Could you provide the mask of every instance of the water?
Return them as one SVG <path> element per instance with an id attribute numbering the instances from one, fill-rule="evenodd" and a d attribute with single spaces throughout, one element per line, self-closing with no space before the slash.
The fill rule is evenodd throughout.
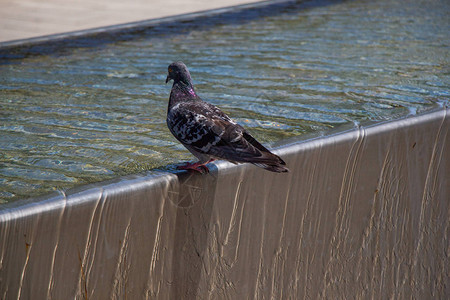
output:
<path id="1" fill-rule="evenodd" d="M 166 127 L 165 120 L 170 85 L 164 85 L 168 63 L 180 59 L 189 66 L 199 96 L 219 106 L 246 127 L 257 138 L 268 145 L 287 138 L 313 132 L 320 134 L 336 126 L 370 120 L 379 121 L 393 119 L 448 104 L 450 98 L 449 59 L 449 1 L 381 1 L 313 2 L 292 6 L 276 14 L 234 22 L 216 21 L 206 26 L 184 26 L 181 32 L 175 25 L 164 34 L 148 32 L 131 40 L 65 51 L 63 55 L 57 53 L 2 60 L 0 66 L 0 201 L 13 201 L 79 185 L 152 169 L 174 169 L 172 164 L 194 159 L 171 135 Z"/>

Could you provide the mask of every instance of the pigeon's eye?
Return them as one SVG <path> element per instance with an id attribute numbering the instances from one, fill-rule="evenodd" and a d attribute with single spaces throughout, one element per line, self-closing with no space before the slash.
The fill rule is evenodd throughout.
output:
<path id="1" fill-rule="evenodd" d="M 173 69 L 172 68 L 168 68 L 168 72 L 171 73 L 173 72 Z"/>

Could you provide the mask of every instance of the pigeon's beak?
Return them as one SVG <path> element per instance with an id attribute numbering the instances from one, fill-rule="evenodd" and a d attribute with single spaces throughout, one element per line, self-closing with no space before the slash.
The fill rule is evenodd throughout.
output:
<path id="1" fill-rule="evenodd" d="M 168 75 L 165 81 L 166 84 L 171 80 L 170 75 Z"/>

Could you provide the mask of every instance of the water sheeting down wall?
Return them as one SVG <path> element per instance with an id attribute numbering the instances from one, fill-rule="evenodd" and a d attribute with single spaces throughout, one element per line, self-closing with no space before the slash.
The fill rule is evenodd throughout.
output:
<path id="1" fill-rule="evenodd" d="M 275 174 L 250 165 L 234 165 L 224 162 L 217 163 L 208 175 L 184 173 L 138 176 L 71 194 L 0 210 L 0 299 L 295 299 L 308 298 L 349 299 L 354 298 L 445 299 L 450 293 L 448 252 L 449 238 L 450 147 L 448 137 L 450 121 L 448 108 L 434 112 L 373 126 L 364 127 L 286 146 L 278 150 L 290 168 L 290 174 Z"/>

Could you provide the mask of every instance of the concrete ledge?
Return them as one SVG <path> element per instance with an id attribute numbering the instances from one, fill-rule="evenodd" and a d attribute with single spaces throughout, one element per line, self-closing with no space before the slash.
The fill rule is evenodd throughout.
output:
<path id="1" fill-rule="evenodd" d="M 39 55 L 53 52 L 67 48 L 76 47 L 76 48 L 97 46 L 101 44 L 134 39 L 136 34 L 143 35 L 143 34 L 158 35 L 162 34 L 167 35 L 174 31 L 174 27 L 178 33 L 186 29 L 186 27 L 206 27 L 215 22 L 247 22 L 259 17 L 279 14 L 283 10 L 288 10 L 292 8 L 294 12 L 301 8 L 295 0 L 268 0 L 251 3 L 200 11 L 177 15 L 158 18 L 152 18 L 147 20 L 100 27 L 42 36 L 24 39 L 0 42 L 0 57 L 14 58 L 15 56 L 28 55 Z M 316 3 L 306 5 L 313 6 L 327 5 L 331 3 L 320 1 Z"/>
<path id="2" fill-rule="evenodd" d="M 0 42 L 15 40 L 72 31 L 106 26 L 116 24 L 121 24 L 188 13 L 203 10 L 214 9 L 257 2 L 261 0 L 211 0 L 207 1 L 189 0 L 154 0 L 150 1 L 140 0 L 123 1 L 117 0 L 79 0 L 75 1 L 55 0 L 8 0 L 6 4 L 4 0 L 0 12 Z"/>
<path id="3" fill-rule="evenodd" d="M 448 133 L 450 126 L 449 109 L 443 109 L 426 114 L 348 131 L 289 145 L 277 150 L 291 169 L 290 174 L 276 174 L 248 165 L 234 165 L 220 161 L 209 175 L 180 173 L 139 176 L 65 196 L 58 196 L 38 202 L 24 203 L 0 211 L 0 298 L 7 299 L 254 299 L 349 298 L 444 299 L 449 293 L 449 270 L 448 257 L 449 233 L 450 152 Z"/>

